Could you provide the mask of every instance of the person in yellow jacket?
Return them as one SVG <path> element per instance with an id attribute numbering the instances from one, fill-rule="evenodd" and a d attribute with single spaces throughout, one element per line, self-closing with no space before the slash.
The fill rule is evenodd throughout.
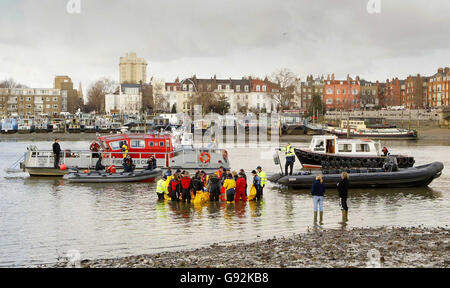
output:
<path id="1" fill-rule="evenodd" d="M 128 152 L 128 146 L 126 141 L 122 142 L 123 145 L 121 147 L 121 151 L 125 153 L 123 153 L 123 158 L 125 158 L 127 156 Z"/>
<path id="2" fill-rule="evenodd" d="M 290 168 L 289 176 L 290 175 L 292 175 L 293 171 L 293 167 L 295 160 L 295 152 L 294 147 L 292 147 L 290 143 L 289 144 L 288 142 L 286 147 L 281 149 L 281 151 L 285 153 L 286 160 L 285 167 L 285 175 L 288 175 L 288 168 Z"/>
<path id="3" fill-rule="evenodd" d="M 158 180 L 157 182 L 157 186 L 156 191 L 158 198 L 158 200 L 164 200 L 164 195 L 169 193 L 168 192 L 167 178 L 165 175 L 164 177 Z"/>
<path id="4" fill-rule="evenodd" d="M 263 190 L 265 186 L 267 183 L 267 175 L 265 171 L 263 171 L 261 166 L 258 166 L 257 169 L 257 176 L 261 177 L 260 178 L 260 195 L 262 198 L 263 194 Z"/>
<path id="5" fill-rule="evenodd" d="M 228 203 L 230 203 L 234 201 L 235 191 L 236 186 L 236 182 L 231 174 L 230 174 L 225 177 L 227 177 L 224 181 L 223 187 L 225 188 L 226 194 L 226 199 Z"/>

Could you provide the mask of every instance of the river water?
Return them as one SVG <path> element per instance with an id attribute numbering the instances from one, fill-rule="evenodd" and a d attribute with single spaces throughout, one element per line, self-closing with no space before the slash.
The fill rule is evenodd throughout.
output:
<path id="1" fill-rule="evenodd" d="M 65 257 L 68 250 L 77 249 L 83 259 L 108 258 L 206 246 L 215 243 L 226 243 L 255 240 L 304 232 L 312 226 L 313 214 L 312 200 L 308 190 L 291 190 L 282 188 L 269 183 L 265 190 L 263 203 L 234 204 L 214 203 L 201 207 L 180 203 L 161 203 L 156 201 L 155 183 L 119 184 L 67 184 L 60 178 L 30 178 L 27 173 L 6 171 L 24 152 L 31 141 L 0 141 L 0 266 L 27 266 L 57 262 L 60 257 Z M 410 226 L 444 226 L 450 224 L 450 171 L 445 168 L 441 177 L 437 179 L 428 187 L 409 189 L 389 189 L 381 190 L 369 189 L 351 190 L 349 201 L 349 224 L 345 227 Z M 416 165 L 437 161 L 442 161 L 446 167 L 450 166 L 450 142 L 418 141 L 387 141 L 382 143 L 390 148 L 391 153 L 409 154 L 416 158 Z M 260 149 L 228 148 L 233 169 L 242 168 L 249 172 L 260 164 L 269 174 L 280 171 L 271 159 L 260 159 Z M 340 211 L 336 189 L 327 189 L 323 228 L 340 228 Z M 87 149 L 89 141 L 61 142 L 62 149 Z M 39 149 L 50 149 L 51 142 L 33 142 Z M 308 147 L 308 142 L 291 142 L 297 147 Z M 298 160 L 295 165 L 299 168 Z"/>

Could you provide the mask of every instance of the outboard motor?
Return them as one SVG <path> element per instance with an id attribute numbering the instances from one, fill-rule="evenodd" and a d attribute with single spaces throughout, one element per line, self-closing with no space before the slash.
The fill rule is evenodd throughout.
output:
<path id="1" fill-rule="evenodd" d="M 279 156 L 277 152 L 276 151 L 273 155 L 274 164 L 276 165 L 280 165 L 280 160 Z"/>
<path id="2" fill-rule="evenodd" d="M 388 158 L 386 158 L 385 162 L 383 165 L 383 170 L 387 172 L 393 172 L 398 171 L 398 165 L 396 157 L 392 156 L 388 156 Z"/>

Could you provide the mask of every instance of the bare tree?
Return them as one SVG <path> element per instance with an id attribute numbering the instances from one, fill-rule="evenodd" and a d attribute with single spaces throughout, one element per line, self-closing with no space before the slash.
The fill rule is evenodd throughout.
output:
<path id="1" fill-rule="evenodd" d="M 164 94 L 165 86 L 165 84 L 163 80 L 154 80 L 153 82 L 152 80 L 153 103 L 154 111 L 159 112 L 168 112 L 170 109 L 169 105 L 168 107 L 169 102 L 166 98 Z"/>
<path id="2" fill-rule="evenodd" d="M 295 105 L 294 101 L 297 95 L 296 94 L 298 90 L 297 87 L 300 83 L 300 80 L 295 73 L 286 68 L 283 68 L 273 73 L 271 77 L 271 81 L 278 84 L 278 89 L 270 89 L 269 94 L 276 103 L 278 111 L 288 109 Z"/>
<path id="3" fill-rule="evenodd" d="M 117 82 L 112 80 L 108 78 L 103 78 L 98 80 L 90 86 L 87 93 L 88 99 L 87 110 L 93 110 L 100 113 L 104 112 L 105 99 L 105 95 L 114 93 L 118 92 L 119 87 Z"/>
<path id="4" fill-rule="evenodd" d="M 194 92 L 190 98 L 189 99 L 190 105 L 193 109 L 194 105 L 202 105 L 202 114 L 206 114 L 212 111 L 214 111 L 218 104 L 219 98 L 218 94 L 214 92 Z"/>
<path id="5" fill-rule="evenodd" d="M 12 78 L 8 78 L 0 82 L 0 88 L 28 88 L 28 86 L 18 83 Z"/>

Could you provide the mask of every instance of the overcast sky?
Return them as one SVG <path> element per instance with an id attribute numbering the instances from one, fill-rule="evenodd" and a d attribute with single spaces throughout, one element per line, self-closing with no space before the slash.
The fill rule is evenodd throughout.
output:
<path id="1" fill-rule="evenodd" d="M 76 85 L 81 81 L 84 89 L 101 76 L 119 80 L 119 57 L 130 51 L 134 51 L 148 61 L 148 77 L 162 78 L 167 81 L 190 76 L 195 73 L 199 77 L 210 77 L 215 74 L 224 78 L 239 78 L 244 75 L 266 76 L 281 68 L 288 68 L 304 79 L 308 73 L 319 74 L 335 73 L 338 78 L 357 75 L 368 80 L 384 80 L 389 77 L 405 77 L 411 74 L 431 75 L 440 67 L 450 65 L 450 0 L 381 0 L 381 14 L 369 14 L 366 9 L 368 0 L 292 0 L 273 1 L 263 0 L 248 1 L 184 0 L 150 0 L 81 0 L 81 14 L 68 14 L 66 8 L 67 0 L 0 0 L 0 80 L 11 77 L 17 81 L 32 87 L 52 87 L 54 75 L 69 75 Z"/>

